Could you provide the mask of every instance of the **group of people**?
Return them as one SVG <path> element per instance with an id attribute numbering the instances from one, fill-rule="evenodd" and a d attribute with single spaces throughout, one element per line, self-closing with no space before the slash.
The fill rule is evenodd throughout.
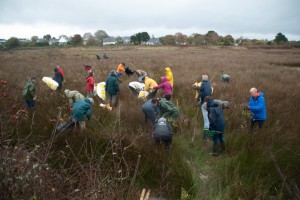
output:
<path id="1" fill-rule="evenodd" d="M 158 144 L 162 141 L 165 145 L 166 152 L 170 152 L 172 140 L 172 126 L 179 116 L 180 112 L 176 105 L 171 101 L 173 93 L 174 79 L 170 67 L 165 68 L 166 73 L 162 78 L 162 83 L 158 85 L 156 81 L 148 77 L 148 73 L 142 70 L 131 70 L 125 66 L 125 63 L 121 63 L 118 67 L 117 71 L 113 70 L 110 72 L 105 85 L 106 96 L 111 107 L 114 108 L 117 96 L 120 91 L 119 86 L 120 82 L 119 80 L 123 73 L 137 74 L 137 81 L 129 82 L 129 87 L 133 94 L 137 96 L 140 91 L 148 91 L 147 101 L 142 105 L 141 109 L 144 114 L 146 124 L 150 121 L 152 127 L 152 133 L 153 141 Z M 229 102 L 216 99 L 212 97 L 214 91 L 207 75 L 202 75 L 201 81 L 195 83 L 192 87 L 195 91 L 196 95 L 197 106 L 201 107 L 203 119 L 203 139 L 207 140 L 209 136 L 213 139 L 213 145 L 211 155 L 215 156 L 225 151 L 224 131 L 226 124 L 225 118 L 223 112 L 223 108 L 229 108 Z M 72 122 L 79 125 L 81 129 L 85 129 L 85 117 L 89 120 L 91 117 L 95 85 L 93 68 L 89 67 L 86 79 L 86 97 L 76 90 L 72 91 L 66 89 L 64 92 L 69 102 L 70 109 L 72 113 Z M 266 108 L 264 94 L 255 88 L 251 88 L 250 93 L 251 97 L 249 102 L 245 109 L 252 111 L 251 126 L 251 130 L 257 122 L 260 129 L 266 119 Z M 25 82 L 22 96 L 26 103 L 27 110 L 36 108 L 36 92 L 35 88 L 36 78 L 34 76 Z M 59 65 L 54 69 L 55 75 L 53 78 L 59 85 L 58 90 L 61 90 L 64 77 L 64 72 Z M 156 97 L 158 89 L 163 89 L 161 98 Z M 219 143 L 221 148 L 217 148 Z"/>

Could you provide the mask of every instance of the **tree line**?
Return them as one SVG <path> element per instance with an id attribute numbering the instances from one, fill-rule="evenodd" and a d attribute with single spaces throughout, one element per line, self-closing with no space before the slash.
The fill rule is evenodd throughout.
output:
<path id="1" fill-rule="evenodd" d="M 275 36 L 274 40 L 265 40 L 249 39 L 241 37 L 234 39 L 231 35 L 221 36 L 216 31 L 210 30 L 205 34 L 201 34 L 195 33 L 189 36 L 186 35 L 179 32 L 172 35 L 168 35 L 158 38 L 160 45 L 188 45 L 192 46 L 209 45 L 218 45 L 222 46 L 237 45 L 243 46 L 252 45 L 282 45 L 288 43 L 300 45 L 299 41 L 289 42 L 285 35 L 281 33 L 279 33 Z M 92 46 L 103 46 L 103 39 L 110 37 L 104 30 L 98 30 L 93 34 L 89 32 L 84 33 L 82 37 L 79 33 L 69 37 L 65 35 L 60 35 L 59 38 L 64 38 L 68 41 L 66 45 L 73 46 L 83 45 Z M 51 45 L 58 45 L 57 39 L 49 34 L 45 34 L 42 39 L 39 39 L 38 36 L 32 36 L 30 41 L 25 42 L 19 41 L 19 38 L 12 37 L 5 42 L 3 46 L 7 48 L 19 47 L 20 46 L 24 47 L 47 46 L 51 43 Z M 145 44 L 150 40 L 150 35 L 146 32 L 140 32 L 130 36 L 130 42 L 126 44 L 136 45 Z M 124 42 L 120 36 L 115 38 L 117 45 L 124 45 Z M 51 42 L 56 41 L 56 44 Z"/>

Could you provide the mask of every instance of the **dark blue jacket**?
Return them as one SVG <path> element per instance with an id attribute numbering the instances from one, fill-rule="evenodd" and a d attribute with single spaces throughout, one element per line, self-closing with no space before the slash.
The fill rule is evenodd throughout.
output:
<path id="1" fill-rule="evenodd" d="M 153 127 L 153 137 L 171 136 L 172 135 L 172 131 L 171 127 L 168 123 L 164 122 L 157 122 Z"/>
<path id="2" fill-rule="evenodd" d="M 158 114 L 159 114 L 159 111 L 158 106 L 154 106 L 151 101 L 152 101 L 151 99 L 149 100 L 145 103 L 142 106 L 142 111 L 146 114 L 147 118 L 149 118 L 153 124 L 156 122 Z"/>
<path id="3" fill-rule="evenodd" d="M 266 120 L 266 107 L 265 103 L 264 94 L 262 92 L 258 92 L 260 93 L 260 96 L 256 97 L 257 98 L 250 97 L 250 101 L 248 105 L 249 106 L 252 113 L 253 114 L 252 119 L 257 120 Z"/>
<path id="4" fill-rule="evenodd" d="M 116 95 L 119 91 L 119 81 L 116 76 L 115 74 L 110 74 L 110 75 L 106 81 L 105 91 L 110 95 Z"/>
<path id="5" fill-rule="evenodd" d="M 57 68 L 54 69 L 55 75 L 53 78 L 53 80 L 57 82 L 59 85 L 60 88 L 62 86 L 63 78 L 62 74 L 59 72 Z"/>
<path id="6" fill-rule="evenodd" d="M 208 116 L 210 124 L 210 125 L 209 129 L 211 130 L 224 132 L 225 126 L 225 118 L 222 110 L 222 106 L 218 103 L 215 101 L 211 100 L 207 102 L 207 106 Z"/>
<path id="7" fill-rule="evenodd" d="M 84 121 L 84 117 L 86 114 L 86 116 L 89 121 L 91 116 L 92 110 L 92 105 L 89 99 L 85 98 L 87 99 L 77 101 L 77 102 L 73 104 L 72 111 L 72 117 L 77 121 Z"/>
<path id="8" fill-rule="evenodd" d="M 206 96 L 210 96 L 212 95 L 212 91 L 210 82 L 208 81 L 202 81 L 201 86 L 197 88 L 199 91 L 201 103 L 202 104 L 204 103 L 204 99 Z"/>

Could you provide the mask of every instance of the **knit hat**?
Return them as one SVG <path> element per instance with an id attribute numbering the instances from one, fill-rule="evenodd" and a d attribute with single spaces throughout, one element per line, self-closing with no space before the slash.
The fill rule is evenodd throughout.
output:
<path id="1" fill-rule="evenodd" d="M 66 88 L 64 92 L 67 96 L 68 94 L 68 93 L 71 91 L 67 89 Z"/>
<path id="2" fill-rule="evenodd" d="M 110 73 L 110 75 L 115 74 L 116 74 L 116 71 L 114 70 L 113 69 Z"/>
<path id="3" fill-rule="evenodd" d="M 92 105 L 94 105 L 94 101 L 93 98 L 88 98 L 90 101 Z"/>
<path id="4" fill-rule="evenodd" d="M 208 81 L 208 75 L 202 75 L 202 81 Z"/>

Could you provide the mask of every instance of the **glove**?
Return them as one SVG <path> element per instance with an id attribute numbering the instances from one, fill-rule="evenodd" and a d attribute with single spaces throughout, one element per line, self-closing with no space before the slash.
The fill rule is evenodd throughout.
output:
<path id="1" fill-rule="evenodd" d="M 250 110 L 250 106 L 245 106 L 244 109 L 246 110 Z"/>
<path id="2" fill-rule="evenodd" d="M 37 96 L 35 96 L 34 95 L 33 100 L 36 101 Z"/>

